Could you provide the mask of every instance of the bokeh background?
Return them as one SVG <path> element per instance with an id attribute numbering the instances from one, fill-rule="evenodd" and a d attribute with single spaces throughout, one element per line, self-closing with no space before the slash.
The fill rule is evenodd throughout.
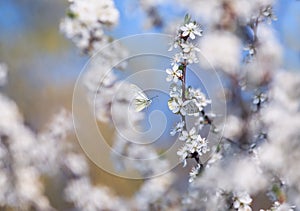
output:
<path id="1" fill-rule="evenodd" d="M 62 107 L 71 110 L 73 88 L 76 80 L 85 63 L 88 61 L 88 57 L 81 54 L 75 46 L 59 32 L 59 23 L 64 16 L 68 5 L 68 1 L 54 0 L 0 0 L 0 61 L 6 63 L 8 67 L 8 83 L 0 90 L 16 102 L 24 116 L 27 125 L 35 131 L 41 131 L 52 115 Z M 277 3 L 275 10 L 278 20 L 273 25 L 284 51 L 283 68 L 289 71 L 300 71 L 300 1 L 292 0 L 282 0 Z M 165 32 L 163 28 L 167 28 L 168 22 L 182 19 L 185 13 L 171 4 L 159 8 L 159 12 L 164 18 L 163 27 L 150 27 L 145 26 L 146 15 L 137 5 L 137 0 L 115 0 L 116 6 L 121 11 L 119 25 L 110 32 L 116 38 L 147 32 Z M 141 180 L 127 180 L 110 175 L 90 162 L 91 166 L 91 174 L 94 182 L 112 187 L 117 194 L 129 196 L 140 186 Z M 76 138 L 72 136 L 70 140 L 76 142 Z"/>

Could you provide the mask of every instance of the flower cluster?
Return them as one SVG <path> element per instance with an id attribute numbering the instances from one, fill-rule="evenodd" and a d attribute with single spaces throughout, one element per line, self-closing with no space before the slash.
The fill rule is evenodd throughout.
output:
<path id="1" fill-rule="evenodd" d="M 88 1 L 84 0 L 70 0 L 70 6 L 67 12 L 67 16 L 61 23 L 60 27 L 61 31 L 65 34 L 67 38 L 72 39 L 79 49 L 86 53 L 92 54 L 109 42 L 110 38 L 104 34 L 104 29 L 115 25 L 118 23 L 119 13 L 117 9 L 115 8 L 113 0 L 105 0 L 101 1 L 95 0 Z"/>
<path id="2" fill-rule="evenodd" d="M 191 16 L 186 15 L 183 25 L 179 29 L 174 41 L 170 49 L 171 50 L 174 48 L 180 51 L 174 55 L 171 63 L 172 69 L 168 68 L 166 71 L 168 75 L 166 79 L 169 82 L 173 82 L 170 86 L 169 92 L 170 98 L 168 102 L 169 109 L 175 114 L 181 115 L 181 119 L 170 133 L 173 137 L 177 133 L 180 140 L 184 142 L 184 144 L 177 154 L 180 156 L 180 160 L 186 165 L 186 158 L 194 158 L 197 162 L 197 166 L 192 169 L 190 182 L 197 175 L 200 170 L 200 156 L 209 151 L 208 141 L 199 134 L 199 127 L 193 127 L 189 130 L 186 125 L 187 119 L 190 115 L 199 119 L 205 115 L 204 108 L 211 103 L 205 96 L 200 89 L 196 89 L 190 86 L 186 87 L 187 66 L 198 62 L 197 55 L 199 49 L 195 46 L 193 41 L 198 37 L 202 36 L 202 30 L 198 24 L 194 21 L 191 21 Z"/>
<path id="3" fill-rule="evenodd" d="M 204 1 L 200 3 L 192 0 L 181 0 L 191 6 L 202 16 L 208 30 L 205 37 L 201 39 L 199 45 L 209 64 L 200 58 L 201 65 L 206 69 L 216 68 L 222 72 L 222 76 L 227 79 L 226 90 L 226 97 L 228 108 L 228 117 L 221 143 L 214 148 L 212 155 L 204 166 L 200 165 L 194 167 L 190 174 L 190 183 L 188 193 L 184 200 L 185 209 L 220 210 L 235 210 L 252 211 L 251 205 L 260 192 L 266 193 L 273 205 L 269 210 L 293 210 L 300 205 L 299 192 L 299 173 L 290 169 L 296 169 L 299 164 L 299 131 L 299 117 L 299 88 L 299 80 L 295 74 L 280 72 L 281 50 L 269 23 L 276 19 L 273 10 L 273 1 Z M 180 91 L 180 86 L 172 85 L 170 89 L 170 97 L 169 106 L 173 112 L 185 117 L 189 115 L 188 108 L 195 106 L 187 106 L 184 99 L 176 100 L 176 96 L 182 96 L 183 91 L 185 99 L 189 99 L 187 89 Z M 196 142 L 198 133 L 194 127 L 187 131 L 184 119 L 171 130 L 171 135 L 179 134 L 179 138 L 187 143 Z M 194 157 L 190 153 L 197 149 L 198 144 L 191 146 L 187 144 L 177 152 L 184 163 L 187 158 Z M 250 33 L 244 36 L 237 35 L 236 29 L 246 26 Z M 248 44 L 248 54 L 242 54 L 243 43 Z M 175 56 L 171 64 L 173 65 L 180 61 L 180 56 Z M 200 113 L 199 124 L 207 121 Z M 180 42 L 175 42 L 174 47 L 180 46 Z M 206 106 L 204 102 L 202 109 Z M 245 5 L 250 6 L 245 9 Z M 182 81 L 179 77 L 177 81 Z"/>
<path id="4" fill-rule="evenodd" d="M 146 147 L 128 142 L 141 139 L 140 134 L 135 132 L 144 116 L 142 112 L 137 112 L 132 103 L 133 99 L 138 93 L 133 89 L 131 84 L 118 78 L 114 71 L 124 68 L 125 63 L 117 64 L 127 56 L 127 50 L 118 42 L 110 42 L 114 39 L 105 34 L 104 30 L 109 27 L 116 25 L 118 21 L 119 12 L 115 8 L 112 0 L 98 1 L 91 1 L 77 0 L 71 2 L 67 17 L 61 22 L 61 29 L 66 35 L 66 36 L 74 41 L 78 47 L 86 53 L 92 54 L 100 48 L 109 43 L 102 51 L 93 57 L 93 61 L 88 66 L 83 80 L 89 102 L 95 110 L 96 117 L 99 121 L 113 125 L 116 129 L 113 142 L 112 159 L 118 170 L 125 170 L 122 168 L 135 168 L 143 177 L 150 177 L 163 171 L 169 164 L 163 159 L 158 159 L 154 160 L 158 155 L 155 149 L 150 146 Z M 106 200 L 107 196 L 103 198 L 101 195 L 107 192 L 94 187 L 86 174 L 84 177 L 74 178 L 66 190 L 67 200 L 74 203 L 78 209 L 82 209 L 99 210 L 99 209 L 120 210 L 117 205 L 114 207 L 100 201 L 95 201 L 98 197 Z M 141 188 L 140 194 L 137 194 L 136 201 L 144 201 L 139 205 L 144 209 L 152 203 L 155 203 L 160 197 L 169 187 L 173 180 L 171 176 L 160 176 L 154 183 L 149 179 Z M 163 183 L 167 180 L 168 182 L 164 186 L 154 185 L 160 181 Z M 144 191 L 150 183 L 153 191 Z M 144 1 L 140 4 L 146 5 Z M 124 159 L 125 154 L 128 159 Z M 118 199 L 114 197 L 113 201 Z M 130 209 L 125 207 L 122 209 Z"/>
<path id="5" fill-rule="evenodd" d="M 293 211 L 295 210 L 294 208 L 296 207 L 292 206 L 288 205 L 290 204 L 285 203 L 283 204 L 277 201 L 275 202 L 274 203 L 270 209 L 260 209 L 260 211 Z"/>
<path id="6" fill-rule="evenodd" d="M 207 152 L 209 151 L 208 142 L 206 138 L 202 138 L 199 134 L 196 134 L 196 130 L 194 126 L 189 132 L 183 130 L 181 134 L 178 139 L 185 142 L 185 144 L 182 148 L 178 150 L 177 154 L 179 155 L 181 159 L 184 163 L 184 167 L 186 164 L 186 159 L 190 157 L 199 156 L 201 156 Z M 198 159 L 199 158 L 197 157 L 196 159 Z M 198 163 L 199 160 L 197 160 Z"/>
<path id="7" fill-rule="evenodd" d="M 41 173 L 37 167 L 37 160 L 40 153 L 34 150 L 39 143 L 34 134 L 29 128 L 24 125 L 23 120 L 15 103 L 11 100 L 1 94 L 0 97 L 0 108 L 1 112 L 0 129 L 0 155 L 1 159 L 0 166 L 0 183 L 1 187 L 0 194 L 0 207 L 3 208 L 24 209 L 51 210 L 51 207 L 48 199 L 44 194 L 44 187 L 41 181 Z"/>
<path id="8" fill-rule="evenodd" d="M 199 165 L 193 167 L 189 175 L 190 176 L 189 181 L 190 183 L 194 181 L 194 180 L 200 172 L 201 168 L 201 165 L 197 164 Z"/>
<path id="9" fill-rule="evenodd" d="M 234 197 L 233 207 L 237 210 L 240 211 L 250 211 L 252 210 L 250 206 L 249 205 L 251 204 L 252 200 L 250 196 L 247 193 L 241 192 L 237 193 L 236 193 Z"/>
<path id="10" fill-rule="evenodd" d="M 201 1 L 193 0 L 177 0 L 179 4 L 188 9 L 193 15 L 197 17 L 201 17 L 204 22 L 208 27 L 212 27 L 231 28 L 238 24 L 243 24 L 256 17 L 260 16 L 261 21 L 266 18 L 275 20 L 277 18 L 274 14 L 272 5 L 274 4 L 275 0 L 254 0 L 250 1 L 246 0 L 233 0 L 229 1 L 225 0 L 205 0 Z"/>
<path id="11" fill-rule="evenodd" d="M 272 21 L 276 21 L 277 19 L 276 15 L 274 14 L 273 7 L 270 5 L 265 6 L 267 7 L 262 8 L 260 15 L 260 19 L 261 17 L 262 21 L 265 21 L 266 20 L 270 25 Z"/>

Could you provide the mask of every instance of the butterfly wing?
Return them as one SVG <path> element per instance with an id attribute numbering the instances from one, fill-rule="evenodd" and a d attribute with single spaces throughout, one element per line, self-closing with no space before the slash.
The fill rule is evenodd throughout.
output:
<path id="1" fill-rule="evenodd" d="M 134 96 L 133 104 L 134 108 L 138 113 L 147 107 L 151 104 L 151 101 L 139 87 L 133 84 L 131 84 L 131 88 L 133 92 Z"/>
<path id="2" fill-rule="evenodd" d="M 134 109 L 138 112 L 142 111 L 144 109 L 150 105 L 149 99 L 136 99 L 138 98 L 134 99 L 133 106 L 134 104 Z"/>

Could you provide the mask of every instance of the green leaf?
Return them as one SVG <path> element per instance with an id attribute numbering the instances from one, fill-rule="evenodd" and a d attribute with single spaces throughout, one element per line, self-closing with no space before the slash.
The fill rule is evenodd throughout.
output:
<path id="1" fill-rule="evenodd" d="M 191 18 L 192 17 L 188 14 L 186 14 L 184 20 L 184 24 L 186 24 L 190 22 Z"/>
<path id="2" fill-rule="evenodd" d="M 77 16 L 78 15 L 72 12 L 73 11 L 68 10 L 67 12 L 67 16 L 72 19 L 75 19 Z"/>
<path id="3" fill-rule="evenodd" d="M 193 86 L 188 86 L 185 90 L 185 96 L 189 96 L 190 94 L 190 90 L 192 87 Z"/>
<path id="4" fill-rule="evenodd" d="M 180 64 L 182 65 L 179 65 L 178 69 L 183 71 L 184 69 L 184 65 Z"/>
<path id="5" fill-rule="evenodd" d="M 222 145 L 218 144 L 216 150 L 217 153 L 220 152 L 221 148 L 221 146 Z"/>
<path id="6" fill-rule="evenodd" d="M 281 190 L 279 186 L 275 184 L 274 186 L 273 184 L 272 190 L 276 195 L 278 198 L 281 194 Z"/>

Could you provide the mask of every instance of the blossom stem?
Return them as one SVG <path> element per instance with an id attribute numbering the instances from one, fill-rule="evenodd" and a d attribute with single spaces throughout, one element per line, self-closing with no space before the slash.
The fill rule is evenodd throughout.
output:
<path id="1" fill-rule="evenodd" d="M 186 72 L 187 62 L 185 58 L 184 61 L 182 63 L 183 68 L 182 69 L 182 81 L 181 79 L 182 83 L 182 101 L 184 102 L 186 97 L 185 95 L 186 89 L 185 91 L 186 85 Z M 186 130 L 187 128 L 186 123 L 187 125 L 186 120 L 186 119 L 184 115 L 181 115 L 182 121 L 184 121 L 184 127 L 182 128 Z"/>

